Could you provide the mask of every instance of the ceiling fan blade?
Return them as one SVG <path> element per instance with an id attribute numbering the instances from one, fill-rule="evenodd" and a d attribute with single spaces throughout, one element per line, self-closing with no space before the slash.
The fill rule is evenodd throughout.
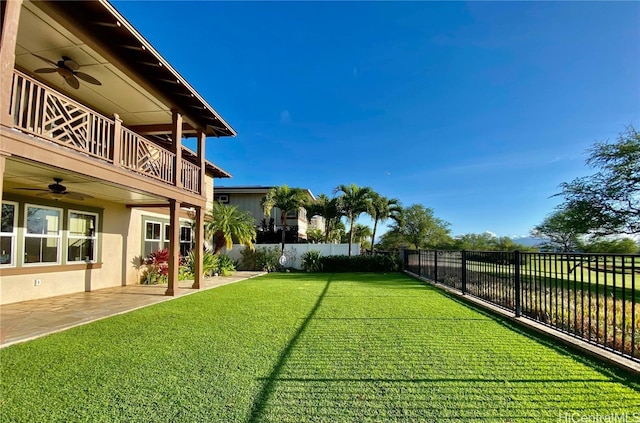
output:
<path id="1" fill-rule="evenodd" d="M 46 58 L 41 56 L 34 53 L 32 53 L 32 55 L 52 65 L 56 67 L 58 66 L 57 63 Z"/>
<path id="2" fill-rule="evenodd" d="M 56 73 L 57 71 L 57 69 L 55 68 L 42 68 L 34 70 L 35 73 Z"/>
<path id="3" fill-rule="evenodd" d="M 90 75 L 87 74 L 82 72 L 76 72 L 75 75 L 80 79 L 86 82 L 96 85 L 102 85 L 102 83 L 98 80 Z"/>
<path id="4" fill-rule="evenodd" d="M 73 60 L 69 58 L 63 58 L 63 63 L 67 68 L 72 70 L 75 71 L 79 69 L 80 67 L 80 65 L 76 62 Z"/>
<path id="5" fill-rule="evenodd" d="M 77 89 L 78 89 L 80 85 L 78 80 L 75 76 L 71 75 L 73 76 L 65 77 L 65 82 L 67 82 L 72 88 Z"/>
<path id="6" fill-rule="evenodd" d="M 16 188 L 16 190 L 34 191 L 49 192 L 49 190 L 37 188 L 28 188 L 24 187 L 26 188 Z"/>
<path id="7" fill-rule="evenodd" d="M 65 192 L 63 193 L 62 193 L 65 197 L 66 198 L 78 200 L 83 200 L 89 198 L 94 198 L 88 195 L 82 194 L 81 194 L 74 192 Z"/>

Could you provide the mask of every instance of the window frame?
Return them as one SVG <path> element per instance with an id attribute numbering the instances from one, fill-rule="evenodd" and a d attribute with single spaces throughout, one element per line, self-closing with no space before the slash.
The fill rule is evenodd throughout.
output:
<path id="1" fill-rule="evenodd" d="M 163 226 L 164 226 L 163 222 L 158 221 L 154 220 L 145 220 L 144 223 L 143 249 L 142 253 L 145 254 L 146 248 L 146 242 L 153 242 L 157 243 L 158 247 L 154 250 L 150 251 L 150 255 L 153 251 L 157 251 L 163 248 L 163 237 L 164 239 L 163 230 Z M 160 236 L 156 239 L 151 239 L 147 238 L 147 225 L 151 224 L 158 225 L 160 228 L 158 236 Z M 144 256 L 148 256 L 148 254 Z"/>
<path id="2" fill-rule="evenodd" d="M 58 265 L 62 264 L 61 257 L 62 259 L 63 237 L 63 233 L 64 231 L 63 224 L 65 216 L 65 209 L 63 208 L 30 203 L 24 203 L 24 212 L 23 221 L 24 223 L 22 237 L 22 267 L 32 267 Z M 50 210 L 55 210 L 59 212 L 58 231 L 58 235 L 30 234 L 28 232 L 28 211 L 29 207 Z M 51 239 L 57 239 L 57 247 L 56 262 L 43 262 L 27 263 L 25 259 L 27 246 L 26 238 Z"/>
<path id="3" fill-rule="evenodd" d="M 98 243 L 99 214 L 97 213 L 87 211 L 72 209 L 67 210 L 66 253 L 66 259 L 67 263 L 97 263 L 98 256 L 99 241 Z M 94 232 L 93 236 L 79 236 L 71 235 L 71 214 L 73 213 L 94 216 L 95 219 L 94 224 Z M 84 259 L 78 260 L 72 260 L 69 256 L 69 251 L 70 241 L 77 239 L 94 240 L 93 256 L 95 256 L 88 261 Z"/>
<path id="4" fill-rule="evenodd" d="M 17 241 L 18 233 L 19 207 L 19 203 L 14 201 L 2 200 L 0 206 L 6 205 L 12 205 L 14 209 L 14 212 L 12 228 L 12 232 L 2 232 L 1 227 L 0 228 L 0 237 L 11 238 L 11 251 L 10 258 L 9 262 L 4 264 L 0 263 L 0 267 L 5 268 L 16 267 L 17 263 Z M 1 214 L 1 208 L 0 210 L 0 216 Z"/>

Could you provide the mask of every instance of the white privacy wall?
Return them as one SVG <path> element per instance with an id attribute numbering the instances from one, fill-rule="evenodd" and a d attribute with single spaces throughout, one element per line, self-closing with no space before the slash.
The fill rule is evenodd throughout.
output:
<path id="1" fill-rule="evenodd" d="M 303 253 L 312 250 L 320 251 L 321 256 L 340 255 L 347 256 L 349 244 L 313 244 L 285 244 L 285 255 L 289 259 L 284 267 L 291 267 L 297 269 L 302 269 L 302 264 L 301 257 Z M 234 244 L 232 250 L 223 249 L 223 252 L 229 255 L 234 260 L 241 261 L 241 252 L 245 247 L 239 244 Z M 282 248 L 279 242 L 278 244 L 256 244 L 255 249 L 276 247 L 278 251 Z M 360 255 L 360 244 L 352 244 L 352 255 Z"/>

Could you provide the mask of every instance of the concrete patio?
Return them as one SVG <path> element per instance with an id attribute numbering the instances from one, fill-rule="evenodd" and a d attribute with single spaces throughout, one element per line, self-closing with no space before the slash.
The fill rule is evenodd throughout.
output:
<path id="1" fill-rule="evenodd" d="M 181 281 L 178 293 L 175 297 L 164 296 L 167 285 L 133 285 L 102 289 L 96 291 L 79 293 L 5 305 L 0 308 L 0 348 L 30 340 L 115 315 L 124 313 L 161 302 L 166 301 L 258 276 L 265 272 L 236 272 L 231 276 L 210 277 L 204 280 L 204 287 L 199 290 L 191 288 L 192 281 Z"/>

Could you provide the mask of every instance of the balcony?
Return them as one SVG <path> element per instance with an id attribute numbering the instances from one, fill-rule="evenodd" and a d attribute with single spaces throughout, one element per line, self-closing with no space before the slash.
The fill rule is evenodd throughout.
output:
<path id="1" fill-rule="evenodd" d="M 19 71 L 14 70 L 10 113 L 13 117 L 14 128 L 74 150 L 85 155 L 170 185 L 175 185 L 176 165 L 176 154 L 128 129 L 122 125 L 120 120 L 106 117 L 56 91 Z M 200 166 L 181 158 L 179 175 L 182 189 L 200 195 Z"/>

